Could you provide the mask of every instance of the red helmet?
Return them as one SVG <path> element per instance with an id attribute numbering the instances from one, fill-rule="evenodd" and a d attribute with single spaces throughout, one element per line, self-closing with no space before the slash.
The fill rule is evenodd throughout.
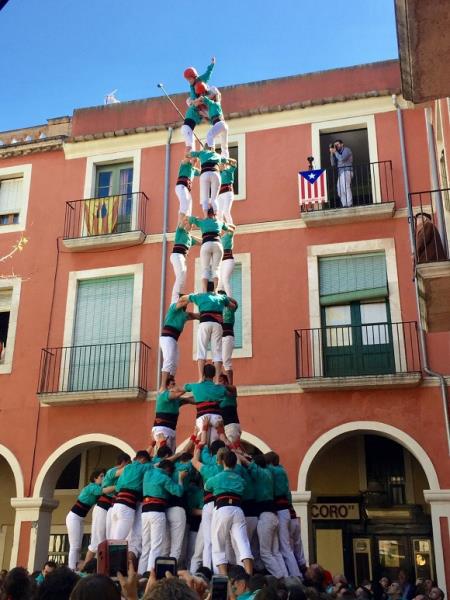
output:
<path id="1" fill-rule="evenodd" d="M 205 94 L 208 90 L 208 87 L 204 82 L 200 81 L 196 83 L 194 87 L 195 93 L 200 96 L 201 95 Z"/>
<path id="2" fill-rule="evenodd" d="M 196 79 L 198 76 L 198 74 L 195 68 L 193 67 L 188 67 L 184 72 L 184 78 L 189 79 L 187 78 L 192 78 Z"/>

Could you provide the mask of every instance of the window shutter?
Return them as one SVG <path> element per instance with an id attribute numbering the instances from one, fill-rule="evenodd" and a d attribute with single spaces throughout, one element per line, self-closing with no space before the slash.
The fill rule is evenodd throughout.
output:
<path id="1" fill-rule="evenodd" d="M 133 290 L 133 275 L 127 276 L 105 278 L 80 281 L 78 285 L 76 314 L 73 341 L 73 345 L 100 344 L 122 342 L 127 342 L 131 340 L 131 325 Z"/>
<path id="2" fill-rule="evenodd" d="M 23 193 L 23 178 L 17 178 L 11 179 L 0 180 L 0 213 L 20 213 L 22 205 Z"/>
<path id="3" fill-rule="evenodd" d="M 232 296 L 238 303 L 238 308 L 235 314 L 235 323 L 234 327 L 235 343 L 235 348 L 242 348 L 243 344 L 242 325 L 242 265 L 236 262 L 231 280 Z"/>
<path id="4" fill-rule="evenodd" d="M 319 278 L 320 302 L 322 306 L 345 303 L 353 301 L 388 297 L 388 288 L 385 256 L 383 252 L 363 255 L 343 256 L 324 258 L 319 258 Z"/>

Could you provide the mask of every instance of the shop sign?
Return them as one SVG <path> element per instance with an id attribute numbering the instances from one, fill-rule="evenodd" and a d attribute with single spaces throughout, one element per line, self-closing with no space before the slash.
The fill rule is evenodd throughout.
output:
<path id="1" fill-rule="evenodd" d="M 360 516 L 359 503 L 316 503 L 311 505 L 311 513 L 312 519 L 319 520 L 359 520 Z"/>

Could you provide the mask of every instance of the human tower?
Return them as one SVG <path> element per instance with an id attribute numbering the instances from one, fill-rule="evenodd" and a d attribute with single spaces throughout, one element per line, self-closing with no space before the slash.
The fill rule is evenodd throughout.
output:
<path id="1" fill-rule="evenodd" d="M 288 478 L 276 452 L 248 456 L 241 444 L 241 432 L 237 408 L 237 391 L 233 380 L 234 316 L 239 304 L 232 298 L 233 248 L 235 229 L 231 213 L 236 162 L 228 157 L 228 127 L 222 111 L 220 90 L 208 84 L 216 62 L 214 58 L 202 76 L 191 66 L 183 73 L 190 86 L 187 110 L 182 130 L 187 152 L 180 165 L 175 190 L 179 203 L 179 217 L 171 258 L 175 278 L 170 306 L 165 317 L 160 339 L 162 356 L 161 385 L 157 395 L 151 446 L 138 452 L 133 460 L 124 453 L 119 454 L 116 465 L 107 470 L 99 469 L 92 473 L 89 485 L 82 489 L 66 520 L 70 544 L 69 567 L 75 570 L 80 557 L 84 518 L 93 506 L 91 540 L 85 561 L 95 556 L 99 544 L 106 539 L 127 540 L 130 553 L 141 574 L 153 570 L 157 556 L 171 556 L 194 573 L 202 566 L 225 575 L 229 564 L 241 564 L 250 575 L 256 569 L 264 569 L 274 576 L 299 576 L 305 564 L 300 535 L 300 524 L 293 508 Z M 197 353 L 199 381 L 178 387 L 175 382 L 179 356 L 178 341 L 187 320 L 198 319 Z M 194 243 L 201 243 L 202 292 L 184 295 L 189 249 Z M 181 451 L 176 453 L 176 430 L 180 407 L 188 403 L 195 405 L 196 415 L 194 433 Z M 192 181 L 199 176 L 202 217 L 192 216 Z M 202 148 L 196 152 L 194 130 L 205 118 L 211 125 Z M 221 154 L 214 151 L 217 137 L 221 146 Z M 195 304 L 199 312 L 187 311 L 190 303 Z M 192 234 L 193 227 L 201 231 L 201 239 Z M 206 362 L 209 345 L 213 363 Z"/>

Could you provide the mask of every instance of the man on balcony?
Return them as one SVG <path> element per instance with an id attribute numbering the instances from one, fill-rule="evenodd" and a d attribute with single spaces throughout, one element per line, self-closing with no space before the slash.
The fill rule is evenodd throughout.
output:
<path id="1" fill-rule="evenodd" d="M 351 207 L 353 203 L 352 198 L 351 183 L 353 175 L 353 157 L 351 149 L 344 146 L 343 140 L 337 140 L 330 145 L 330 159 L 332 167 L 337 167 L 337 193 L 341 201 L 342 207 Z"/>

